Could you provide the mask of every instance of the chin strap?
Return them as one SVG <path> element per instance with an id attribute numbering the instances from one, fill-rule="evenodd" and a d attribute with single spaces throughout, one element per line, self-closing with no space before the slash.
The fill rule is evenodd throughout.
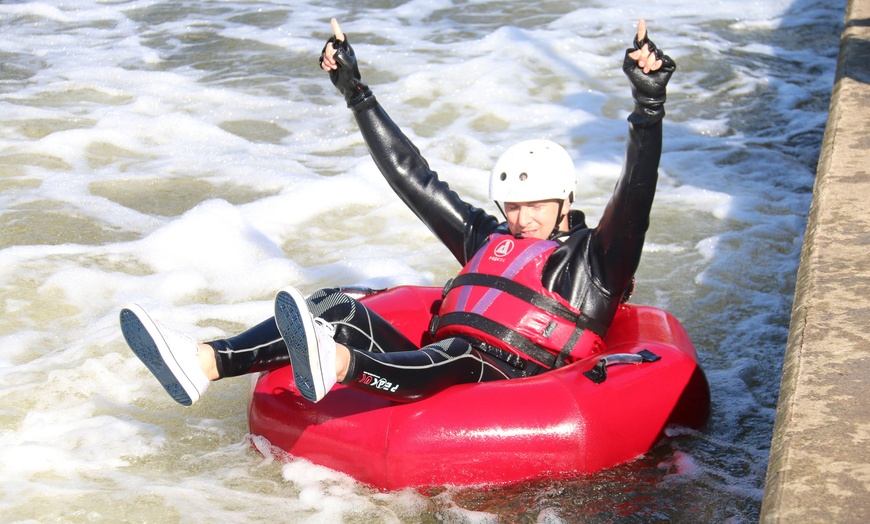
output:
<path id="1" fill-rule="evenodd" d="M 500 203 L 500 202 L 494 200 L 494 202 L 499 210 L 502 214 L 506 221 L 507 221 L 507 217 L 506 213 Z"/>
<path id="2" fill-rule="evenodd" d="M 567 212 L 564 214 L 562 213 L 564 205 L 564 200 L 561 200 L 559 204 L 558 217 L 555 225 L 553 231 L 548 238 L 549 241 L 557 237 L 561 233 L 560 226 L 561 222 L 567 217 L 569 217 L 568 229 L 570 230 L 571 225 L 570 222 L 570 216 Z M 570 211 L 570 206 L 573 201 L 573 193 L 568 197 L 569 203 L 569 209 Z"/>
<path id="3" fill-rule="evenodd" d="M 548 239 L 552 239 L 556 237 L 560 232 L 560 225 L 562 221 L 565 217 L 562 213 L 563 208 L 564 204 L 564 201 L 560 201 L 559 205 L 559 209 L 557 215 L 557 219 L 552 232 L 548 237 Z"/>

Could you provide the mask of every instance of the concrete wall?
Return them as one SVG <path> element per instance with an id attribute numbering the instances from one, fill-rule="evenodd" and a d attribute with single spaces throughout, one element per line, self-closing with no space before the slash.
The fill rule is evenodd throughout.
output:
<path id="1" fill-rule="evenodd" d="M 799 269 L 760 521 L 764 522 L 870 523 L 870 0 L 849 0 L 827 127 L 825 133 Z"/>

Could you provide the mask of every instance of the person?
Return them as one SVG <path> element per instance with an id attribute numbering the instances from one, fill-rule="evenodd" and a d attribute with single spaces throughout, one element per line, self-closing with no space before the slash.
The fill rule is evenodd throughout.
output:
<path id="1" fill-rule="evenodd" d="M 201 344 L 157 322 L 139 305 L 126 306 L 120 313 L 121 328 L 127 343 L 175 400 L 187 406 L 199 400 L 212 380 L 291 366 L 298 391 L 313 403 L 323 398 L 336 383 L 401 402 L 420 400 L 456 384 L 508 379 L 535 375 L 602 351 L 604 337 L 620 303 L 630 294 L 641 254 L 655 192 L 662 144 L 662 123 L 667 83 L 677 66 L 648 39 L 645 21 L 640 19 L 632 47 L 626 50 L 623 69 L 630 82 L 635 107 L 628 118 L 628 137 L 623 169 L 597 227 L 587 227 L 583 211 L 571 209 L 576 181 L 574 164 L 567 150 L 547 139 L 533 139 L 511 146 L 499 157 L 491 171 L 489 193 L 504 217 L 504 221 L 463 201 L 430 167 L 416 147 L 386 113 L 360 75 L 355 53 L 335 19 L 331 20 L 333 33 L 321 52 L 320 63 L 351 109 L 374 162 L 395 192 L 451 252 L 464 269 L 445 286 L 443 300 L 431 324 L 432 343 L 420 348 L 363 304 L 337 289 L 322 289 L 306 297 L 292 286 L 277 292 L 273 317 L 234 337 Z"/>

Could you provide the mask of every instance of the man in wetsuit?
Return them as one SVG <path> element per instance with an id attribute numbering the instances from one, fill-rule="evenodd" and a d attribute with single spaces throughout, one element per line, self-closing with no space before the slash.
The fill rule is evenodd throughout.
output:
<path id="1" fill-rule="evenodd" d="M 445 298 L 432 324 L 433 343 L 419 349 L 384 320 L 337 289 L 321 290 L 306 298 L 292 286 L 277 293 L 274 317 L 235 337 L 199 345 L 156 323 L 136 304 L 121 310 L 121 325 L 127 342 L 177 401 L 188 406 L 203 394 L 210 380 L 282 367 L 291 362 L 299 391 L 311 401 L 319 401 L 336 382 L 395 400 L 412 402 L 455 384 L 531 376 L 602 351 L 602 340 L 638 266 L 655 191 L 661 148 L 666 85 L 676 65 L 648 40 L 644 21 L 640 20 L 633 48 L 626 51 L 623 69 L 631 83 L 635 107 L 629 118 L 629 135 L 623 171 L 597 228 L 587 228 L 582 211 L 569 210 L 575 183 L 573 163 L 565 150 L 550 141 L 533 140 L 510 147 L 493 167 L 489 193 L 505 214 L 506 223 L 462 201 L 430 168 L 417 149 L 389 117 L 361 78 L 352 49 L 334 19 L 333 34 L 321 54 L 321 64 L 352 110 L 373 159 L 392 188 L 464 266 L 460 275 L 445 287 Z M 371 388 L 368 376 L 384 377 L 393 388 Z"/>

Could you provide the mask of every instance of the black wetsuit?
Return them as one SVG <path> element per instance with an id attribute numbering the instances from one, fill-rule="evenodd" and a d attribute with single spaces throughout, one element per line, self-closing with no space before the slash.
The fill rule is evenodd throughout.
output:
<path id="1" fill-rule="evenodd" d="M 640 259 L 656 187 L 658 166 L 661 152 L 664 85 L 657 86 L 662 96 L 652 102 L 637 85 L 650 79 L 629 70 L 637 66 L 627 58 L 624 67 L 632 79 L 635 108 L 629 118 L 629 132 L 623 171 L 596 229 L 587 228 L 582 211 L 569 213 L 569 231 L 558 236 L 561 245 L 550 256 L 543 272 L 543 284 L 598 323 L 609 326 L 624 293 L 631 284 Z M 349 347 L 352 357 L 344 385 L 400 401 L 410 401 L 425 397 L 453 384 L 521 377 L 547 370 L 531 362 L 512 363 L 481 350 L 474 340 L 448 338 L 420 349 L 366 307 L 336 290 L 321 290 L 308 297 L 311 312 L 336 326 L 336 341 Z M 452 253 L 459 263 L 464 266 L 493 233 L 509 233 L 506 224 L 484 211 L 466 203 L 439 178 L 419 152 L 367 89 L 348 101 L 374 161 L 394 191 Z M 218 367 L 222 377 L 278 367 L 289 363 L 279 334 L 272 319 L 232 339 L 211 342 L 218 356 Z M 364 374 L 378 376 L 399 387 L 392 391 L 373 388 L 361 381 Z"/>

